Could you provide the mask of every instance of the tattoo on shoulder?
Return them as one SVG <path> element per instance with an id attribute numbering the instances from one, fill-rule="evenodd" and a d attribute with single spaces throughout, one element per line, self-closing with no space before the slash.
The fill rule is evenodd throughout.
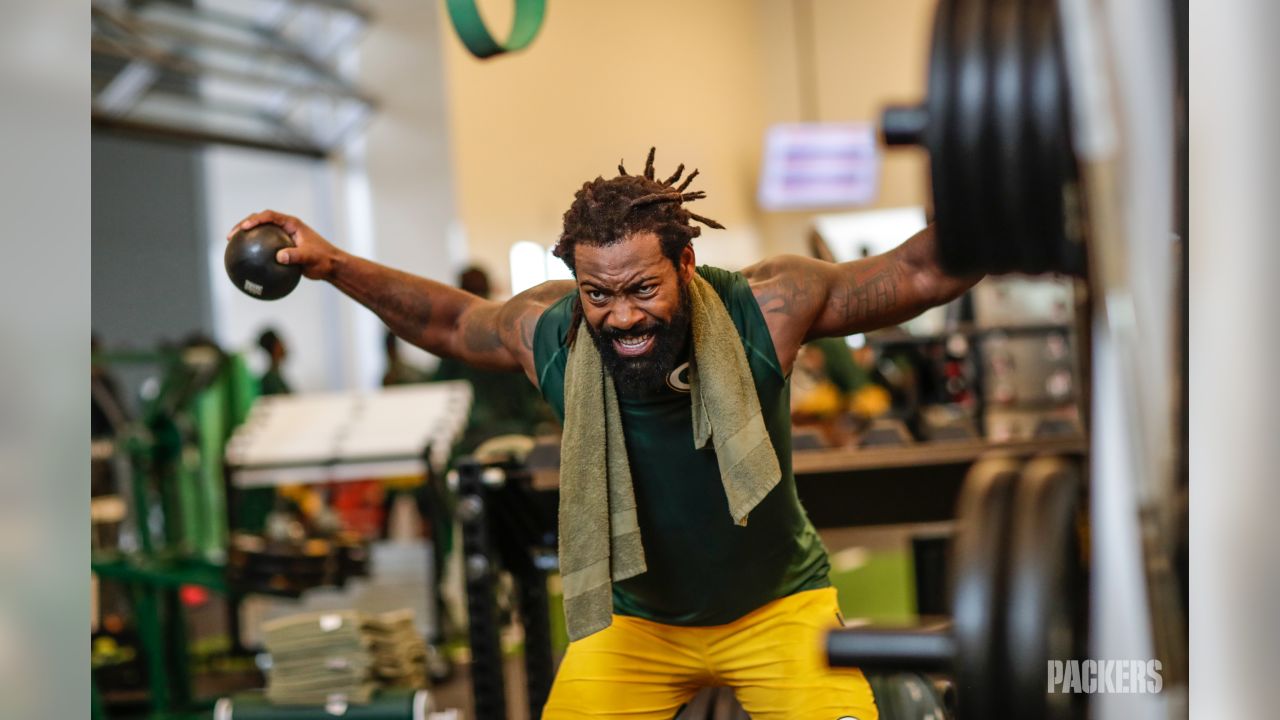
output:
<path id="1" fill-rule="evenodd" d="M 502 330 L 510 347 L 516 347 L 516 342 L 525 352 L 532 352 L 537 323 L 545 310 L 554 302 L 573 290 L 573 283 L 548 282 L 530 289 L 519 295 L 513 302 L 519 303 L 513 312 L 514 318 L 505 322 Z"/>
<path id="2" fill-rule="evenodd" d="M 813 296 L 813 287 L 799 276 L 792 274 L 779 276 L 765 285 L 757 299 L 762 310 L 766 315 L 771 314 L 792 317 L 808 312 Z"/>
<path id="3" fill-rule="evenodd" d="M 539 317 L 541 316 L 541 309 L 535 311 L 526 313 L 521 322 L 521 343 L 525 350 L 532 351 L 534 338 Z"/>

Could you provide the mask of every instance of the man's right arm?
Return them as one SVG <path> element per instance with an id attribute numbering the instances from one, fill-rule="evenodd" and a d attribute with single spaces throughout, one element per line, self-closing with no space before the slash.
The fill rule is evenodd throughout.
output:
<path id="1" fill-rule="evenodd" d="M 297 247 L 281 250 L 276 259 L 284 264 L 301 265 L 306 278 L 327 281 L 375 313 L 396 336 L 440 357 L 450 357 L 481 368 L 512 371 L 521 370 L 536 383 L 532 349 L 533 333 L 542 311 L 575 287 L 571 281 L 547 282 L 502 303 L 490 301 L 458 289 L 357 257 L 335 247 L 297 218 L 272 211 L 262 211 L 243 220 L 235 229 L 247 229 L 261 223 L 278 223 L 293 239 Z"/>

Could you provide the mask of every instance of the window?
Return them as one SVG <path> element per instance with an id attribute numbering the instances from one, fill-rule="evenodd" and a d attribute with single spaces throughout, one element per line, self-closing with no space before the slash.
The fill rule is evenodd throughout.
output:
<path id="1" fill-rule="evenodd" d="M 522 241 L 514 244 L 510 251 L 511 288 L 514 295 L 548 280 L 571 279 L 572 274 L 562 261 L 552 254 L 553 247 L 544 247 L 532 241 Z"/>

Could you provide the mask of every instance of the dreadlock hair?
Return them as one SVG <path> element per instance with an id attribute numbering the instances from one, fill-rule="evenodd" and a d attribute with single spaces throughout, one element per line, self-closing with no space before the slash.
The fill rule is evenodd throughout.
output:
<path id="1" fill-rule="evenodd" d="M 722 225 L 715 220 L 690 212 L 683 204 L 704 198 L 703 191 L 685 192 L 699 172 L 696 168 L 677 187 L 685 167 L 680 163 L 672 175 L 661 181 L 655 179 L 654 160 L 656 148 L 650 147 L 643 175 L 630 175 L 620 160 L 618 167 L 619 175 L 609 180 L 599 177 L 582 185 L 563 219 L 563 231 L 552 253 L 564 262 L 576 277 L 575 248 L 579 242 L 594 246 L 608 246 L 622 241 L 639 232 L 653 232 L 659 238 L 663 254 L 678 268 L 682 252 L 703 229 L 690 222 L 695 221 L 712 228 L 723 229 Z M 575 295 L 568 343 L 573 344 L 583 317 L 581 304 Z"/>
<path id="2" fill-rule="evenodd" d="M 575 249 L 579 242 L 595 246 L 612 245 L 640 232 L 652 232 L 659 237 L 663 254 L 677 266 L 683 249 L 701 234 L 701 228 L 690 222 L 695 221 L 712 228 L 723 229 L 721 223 L 689 211 L 684 204 L 706 197 L 703 191 L 685 192 L 686 188 L 699 173 L 696 169 L 677 187 L 685 167 L 682 163 L 666 180 L 655 180 L 654 162 L 655 148 L 650 147 L 643 175 L 629 175 L 621 161 L 618 166 L 619 175 L 609 180 L 599 177 L 582 185 L 563 219 L 563 231 L 553 251 L 554 255 L 562 260 L 576 276 Z"/>

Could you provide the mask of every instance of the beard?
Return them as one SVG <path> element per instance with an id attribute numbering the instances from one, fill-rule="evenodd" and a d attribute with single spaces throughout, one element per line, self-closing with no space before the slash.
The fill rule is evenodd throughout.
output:
<path id="1" fill-rule="evenodd" d="M 681 284 L 678 308 L 670 321 L 654 320 L 624 331 L 605 327 L 598 330 L 584 322 L 601 357 L 604 367 L 614 379 L 618 394 L 632 396 L 643 394 L 664 386 L 667 375 L 675 368 L 689 337 L 691 318 L 688 288 L 686 284 Z M 640 337 L 653 333 L 653 346 L 644 356 L 624 357 L 618 354 L 613 341 Z"/>

